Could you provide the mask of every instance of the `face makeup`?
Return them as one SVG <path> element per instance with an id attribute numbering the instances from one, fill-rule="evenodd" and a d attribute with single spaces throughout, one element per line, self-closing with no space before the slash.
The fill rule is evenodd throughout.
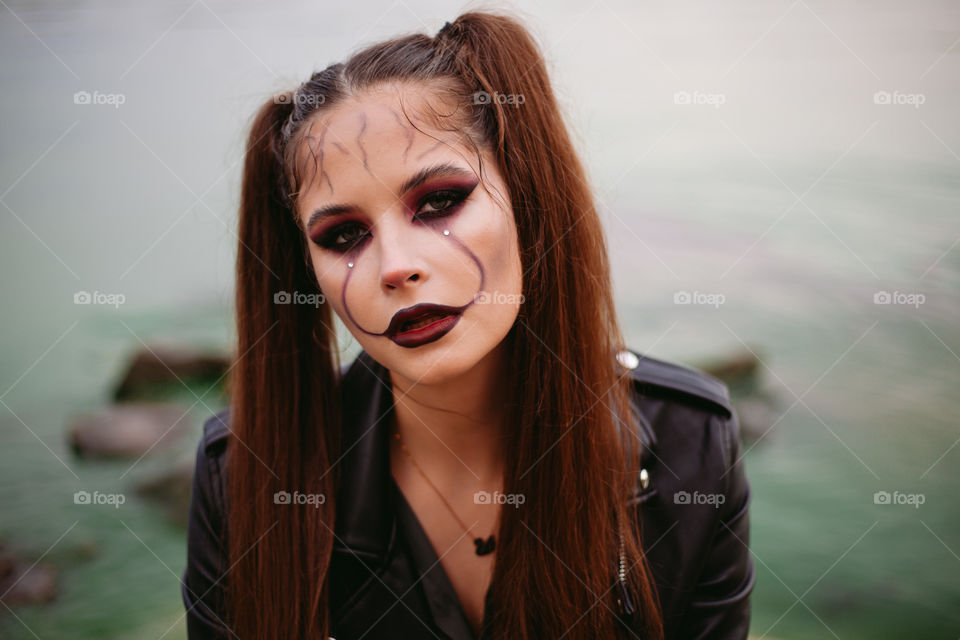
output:
<path id="1" fill-rule="evenodd" d="M 474 303 L 476 297 L 462 306 L 454 306 L 426 303 L 421 303 L 397 311 L 393 316 L 387 329 L 378 333 L 360 327 L 350 310 L 346 297 L 347 288 L 353 271 L 349 271 L 341 293 L 341 304 L 347 315 L 358 329 L 371 336 L 385 336 L 401 347 L 413 348 L 428 344 L 443 337 L 458 323 L 462 313 Z M 446 229 L 444 235 L 459 246 L 475 263 L 480 275 L 480 282 L 478 293 L 483 291 L 484 281 L 484 268 L 478 257 Z M 355 264 L 351 262 L 347 265 L 351 270 Z"/>
<path id="2" fill-rule="evenodd" d="M 403 109 L 423 98 L 418 92 L 404 93 L 402 106 L 396 94 L 385 90 L 339 106 L 311 125 L 305 142 L 316 166 L 312 180 L 302 186 L 298 206 L 318 284 L 344 325 L 368 353 L 391 370 L 415 380 L 426 374 L 437 380 L 466 370 L 499 345 L 516 320 L 522 288 L 522 273 L 515 225 L 503 182 L 491 157 L 482 159 L 484 181 L 480 182 L 480 161 L 452 135 L 417 121 L 418 130 L 402 119 Z"/>

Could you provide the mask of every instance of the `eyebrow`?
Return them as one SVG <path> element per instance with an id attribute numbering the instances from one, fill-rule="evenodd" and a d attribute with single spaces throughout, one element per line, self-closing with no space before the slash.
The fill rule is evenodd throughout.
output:
<path id="1" fill-rule="evenodd" d="M 449 163 L 440 163 L 421 169 L 403 181 L 398 191 L 401 197 L 431 179 L 439 177 L 473 177 L 474 173 L 460 166 Z M 339 203 L 322 206 L 313 211 L 306 224 L 306 229 L 312 228 L 315 224 L 324 219 L 346 213 L 356 208 L 348 204 Z"/>

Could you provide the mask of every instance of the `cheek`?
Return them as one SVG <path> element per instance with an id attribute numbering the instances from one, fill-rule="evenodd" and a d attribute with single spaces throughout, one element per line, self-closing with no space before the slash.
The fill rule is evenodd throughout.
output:
<path id="1" fill-rule="evenodd" d="M 478 253 L 488 269 L 489 277 L 489 287 L 509 290 L 509 292 L 519 291 L 519 283 L 522 271 L 519 259 L 518 242 L 515 229 L 509 220 L 504 219 L 504 214 L 498 212 L 498 217 L 488 225 L 486 231 L 478 242 Z"/>
<path id="2" fill-rule="evenodd" d="M 331 261 L 314 259 L 313 263 L 315 277 L 320 289 L 324 296 L 325 303 L 332 306 L 335 312 L 343 319 L 343 310 L 341 306 L 341 295 L 345 282 L 345 274 L 341 274 L 342 266 Z"/>

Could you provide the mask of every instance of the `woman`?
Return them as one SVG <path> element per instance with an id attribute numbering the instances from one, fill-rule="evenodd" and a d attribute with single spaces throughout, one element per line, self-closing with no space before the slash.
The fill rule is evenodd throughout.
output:
<path id="1" fill-rule="evenodd" d="M 624 347 L 614 308 L 603 232 L 583 170 L 563 123 L 540 52 L 528 32 L 512 18 L 471 11 L 433 36 L 412 35 L 371 46 L 262 105 L 251 128 L 243 176 L 237 281 L 238 358 L 231 372 L 230 408 L 207 421 L 198 452 L 183 589 L 190 638 L 695 638 L 746 638 L 754 571 L 747 546 L 749 490 L 740 460 L 737 422 L 721 382 L 690 369 L 638 356 Z M 363 348 L 354 363 L 340 367 L 333 313 Z"/>

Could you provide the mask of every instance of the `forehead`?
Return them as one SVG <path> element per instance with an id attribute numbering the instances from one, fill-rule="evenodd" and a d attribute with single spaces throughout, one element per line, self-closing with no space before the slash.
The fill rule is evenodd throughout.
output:
<path id="1" fill-rule="evenodd" d="M 415 90 L 393 87 L 368 92 L 320 114 L 309 123 L 297 152 L 303 184 L 299 186 L 299 199 L 304 205 L 302 210 L 332 199 L 354 201 L 362 196 L 391 190 L 424 165 L 444 161 L 477 169 L 460 132 L 450 131 L 452 122 L 448 120 L 443 128 L 429 115 L 435 111 L 445 115 L 454 113 L 457 106 L 442 98 L 436 91 Z"/>

